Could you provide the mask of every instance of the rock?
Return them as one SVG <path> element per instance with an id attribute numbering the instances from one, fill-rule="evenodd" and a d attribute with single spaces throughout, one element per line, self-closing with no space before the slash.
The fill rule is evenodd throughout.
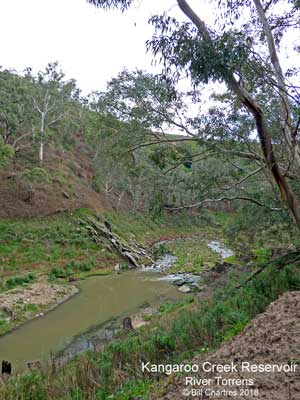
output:
<path id="1" fill-rule="evenodd" d="M 27 366 L 29 370 L 41 370 L 41 361 L 39 360 L 33 360 L 35 361 L 30 361 L 26 363 Z"/>
<path id="2" fill-rule="evenodd" d="M 3 360 L 2 363 L 2 374 L 6 374 L 11 375 L 12 369 L 12 367 L 11 363 L 5 360 Z"/>
<path id="3" fill-rule="evenodd" d="M 185 284 L 181 286 L 177 289 L 183 293 L 187 293 L 191 292 L 191 288 L 187 285 Z"/>
<path id="4" fill-rule="evenodd" d="M 224 272 L 225 271 L 225 267 L 223 263 L 221 263 L 217 262 L 215 265 L 214 270 L 215 272 L 220 273 Z"/>
<path id="5" fill-rule="evenodd" d="M 45 314 L 42 313 L 38 313 L 37 315 L 36 313 L 36 317 L 41 317 Z"/>
<path id="6" fill-rule="evenodd" d="M 106 220 L 104 220 L 104 225 L 108 230 L 110 233 L 112 230 L 110 223 Z"/>
<path id="7" fill-rule="evenodd" d="M 231 266 L 231 264 L 226 262 L 221 262 L 223 263 L 218 262 L 215 264 L 214 271 L 218 273 L 222 273 L 226 271 L 225 270 Z"/>
<path id="8" fill-rule="evenodd" d="M 218 241 L 212 241 L 208 243 L 208 247 L 215 252 L 219 253 L 223 259 L 224 258 L 230 257 L 234 255 L 234 253 L 232 250 L 228 249 L 224 246 Z"/>
<path id="9" fill-rule="evenodd" d="M 123 320 L 123 329 L 132 330 L 133 330 L 132 322 L 130 317 L 125 317 Z"/>
<path id="10" fill-rule="evenodd" d="M 190 275 L 186 278 L 186 282 L 189 283 L 196 283 L 200 281 L 201 279 L 202 278 L 198 275 Z"/>
<path id="11" fill-rule="evenodd" d="M 190 284 L 190 288 L 193 292 L 197 292 L 202 290 L 201 286 L 199 285 L 195 282 Z"/>
<path id="12" fill-rule="evenodd" d="M 177 286 L 181 286 L 185 284 L 186 282 L 186 280 L 184 279 L 180 279 L 182 278 L 179 279 L 174 281 L 173 283 Z"/>
<path id="13" fill-rule="evenodd" d="M 127 251 L 124 251 L 123 254 L 125 258 L 129 261 L 129 263 L 135 267 L 139 267 L 139 266 L 135 258 L 132 254 Z"/>

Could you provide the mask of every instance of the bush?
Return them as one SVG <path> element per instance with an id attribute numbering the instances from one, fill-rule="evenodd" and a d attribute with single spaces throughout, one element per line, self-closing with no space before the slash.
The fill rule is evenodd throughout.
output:
<path id="1" fill-rule="evenodd" d="M 15 155 L 15 153 L 14 149 L 11 145 L 7 144 L 3 145 L 4 144 L 0 144 L 0 167 L 4 167 L 8 166 L 13 159 Z"/>
<path id="2" fill-rule="evenodd" d="M 91 270 L 93 266 L 91 263 L 77 262 L 72 260 L 72 261 L 65 266 L 66 269 L 74 271 L 83 272 L 87 272 Z"/>
<path id="3" fill-rule="evenodd" d="M 48 275 L 48 278 L 50 282 L 58 278 L 66 278 L 70 276 L 76 272 L 87 272 L 91 270 L 93 266 L 94 265 L 90 262 L 86 263 L 82 262 L 71 261 L 62 268 L 52 268 Z"/>
<path id="4" fill-rule="evenodd" d="M 6 287 L 7 289 L 11 289 L 19 285 L 22 285 L 31 283 L 36 280 L 36 275 L 33 273 L 28 273 L 27 275 L 23 276 L 17 276 L 13 278 L 9 278 L 6 282 Z"/>
<path id="5" fill-rule="evenodd" d="M 28 180 L 32 182 L 48 183 L 50 182 L 50 178 L 48 173 L 44 168 L 38 167 L 34 167 L 34 168 L 30 170 L 26 169 L 23 173 L 22 176 Z"/>

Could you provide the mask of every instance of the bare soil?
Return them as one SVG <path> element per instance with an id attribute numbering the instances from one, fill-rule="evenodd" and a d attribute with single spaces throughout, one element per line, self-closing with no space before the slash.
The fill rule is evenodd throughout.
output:
<path id="1" fill-rule="evenodd" d="M 201 371 L 193 375 L 197 378 L 208 378 L 212 379 L 211 385 L 205 386 L 186 386 L 185 377 L 172 376 L 170 383 L 166 385 L 165 393 L 160 399 L 168 400 L 200 398 L 207 399 L 226 399 L 230 398 L 239 399 L 300 400 L 300 292 L 288 292 L 269 305 L 264 313 L 257 316 L 241 333 L 225 344 L 217 351 L 211 354 L 197 356 L 192 360 L 193 364 L 201 365 L 205 362 L 224 365 L 232 363 L 236 365 L 238 372 L 205 372 Z M 249 372 L 241 370 L 242 362 L 248 362 L 254 365 L 265 364 L 280 365 L 288 364 L 294 365 L 295 372 Z M 221 376 L 226 379 L 252 379 L 254 383 L 252 386 L 239 386 L 235 384 L 231 386 L 217 385 L 215 376 Z M 192 396 L 191 394 L 183 393 L 183 389 L 202 389 L 200 387 L 213 390 L 213 394 L 203 391 L 201 395 Z M 242 395 L 241 388 L 258 389 L 258 394 Z"/>
<path id="2" fill-rule="evenodd" d="M 72 150 L 57 149 L 49 143 L 46 147 L 45 160 L 41 165 L 36 159 L 36 155 L 33 149 L 29 149 L 16 158 L 14 162 L 8 169 L 0 171 L 0 218 L 21 218 L 42 217 L 70 211 L 80 208 L 87 208 L 97 212 L 103 209 L 113 209 L 117 207 L 118 201 L 117 194 L 111 193 L 107 197 L 103 192 L 95 190 L 94 181 L 96 172 L 92 164 L 91 148 L 87 145 L 78 141 L 77 146 Z M 36 180 L 28 178 L 28 173 L 38 168 L 47 172 L 48 179 Z M 119 211 L 126 211 L 131 205 L 130 199 L 124 196 Z"/>
<path id="3" fill-rule="evenodd" d="M 30 287 L 24 288 L 12 289 L 0 295 L 0 307 L 5 307 L 11 308 L 17 303 L 29 303 L 39 305 L 44 305 L 55 302 L 63 301 L 71 295 L 79 291 L 75 286 L 68 285 L 63 285 L 49 284 L 41 282 L 32 284 Z"/>
<path id="4" fill-rule="evenodd" d="M 43 315 L 43 313 L 48 311 L 53 308 L 62 303 L 79 291 L 77 287 L 72 285 L 65 285 L 51 284 L 41 281 L 33 284 L 25 288 L 21 287 L 9 290 L 4 293 L 0 294 L 0 310 L 7 312 L 7 320 L 12 323 L 11 328 L 20 325 L 20 320 L 22 324 L 27 320 Z M 35 305 L 37 308 L 37 312 L 24 312 L 24 308 L 27 305 Z M 43 310 L 42 314 L 38 310 Z"/>

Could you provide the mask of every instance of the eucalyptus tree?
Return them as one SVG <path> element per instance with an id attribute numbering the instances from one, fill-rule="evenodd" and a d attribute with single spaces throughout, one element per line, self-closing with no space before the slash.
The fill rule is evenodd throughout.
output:
<path id="1" fill-rule="evenodd" d="M 68 126 L 74 128 L 74 122 L 76 115 L 80 108 L 80 92 L 74 80 L 66 81 L 64 73 L 60 70 L 57 62 L 48 64 L 44 71 L 39 71 L 36 75 L 32 74 L 31 69 L 27 69 L 27 73 L 24 78 L 31 84 L 31 101 L 33 109 L 35 113 L 35 122 L 33 126 L 34 132 L 34 136 L 39 145 L 39 161 L 42 163 L 44 159 L 44 148 L 49 138 L 58 133 L 63 127 Z"/>
<path id="2" fill-rule="evenodd" d="M 23 77 L 18 75 L 13 71 L 5 70 L 0 72 L 0 139 L 3 144 L 12 146 L 16 152 L 24 147 L 28 146 L 28 138 L 32 136 L 32 125 L 33 121 L 32 108 L 32 104 L 27 85 Z"/>
<path id="3" fill-rule="evenodd" d="M 297 116 L 300 100 L 297 85 L 293 84 L 297 77 L 297 70 L 292 66 L 284 73 L 278 56 L 284 39 L 289 34 L 295 34 L 295 30 L 299 29 L 300 5 L 298 0 L 289 0 L 285 1 L 275 0 L 264 1 L 260 0 L 221 0 L 211 1 L 207 5 L 217 17 L 214 25 L 210 25 L 199 12 L 195 12 L 191 5 L 192 1 L 177 0 L 177 4 L 185 19 L 182 23 L 168 13 L 150 18 L 150 23 L 154 26 L 155 32 L 153 36 L 147 43 L 148 50 L 163 61 L 163 75 L 174 82 L 187 75 L 194 87 L 213 82 L 224 82 L 229 92 L 252 121 L 260 146 L 261 154 L 267 170 L 280 193 L 282 198 L 297 226 L 300 230 L 300 219 L 299 200 L 295 194 L 288 179 L 290 173 L 299 179 L 300 160 L 297 134 L 300 126 Z M 88 0 L 89 3 L 102 8 L 115 8 L 124 11 L 134 4 L 134 0 Z M 277 152 L 277 142 L 283 151 L 284 171 L 281 167 Z M 233 128 L 230 134 L 234 140 L 239 140 L 239 132 Z M 275 107 L 272 120 L 268 109 L 270 104 Z M 263 101 L 266 93 L 262 93 L 262 87 L 267 88 L 268 102 Z M 299 47 L 294 50 L 299 52 Z"/>
<path id="4" fill-rule="evenodd" d="M 226 118 L 224 112 L 217 107 L 210 108 L 206 116 L 198 116 L 195 110 L 189 110 L 188 104 L 201 101 L 200 94 L 193 90 L 179 92 L 171 81 L 139 70 L 131 72 L 124 69 L 118 76 L 110 81 L 105 92 L 94 94 L 94 110 L 101 116 L 112 117 L 133 127 L 127 132 L 125 144 L 124 132 L 114 137 L 115 143 L 112 147 L 119 150 L 119 158 L 126 150 L 134 156 L 150 145 L 154 148 L 144 154 L 155 167 L 152 177 L 155 177 L 155 195 L 158 205 L 154 207 L 158 210 L 164 206 L 173 209 L 199 206 L 210 202 L 236 200 L 250 201 L 263 205 L 252 198 L 251 193 L 245 194 L 245 180 L 258 177 L 262 187 L 271 190 L 264 185 L 263 160 L 257 151 L 257 143 L 249 138 L 249 131 L 253 130 L 253 125 L 247 115 L 235 106 L 231 95 L 214 96 L 215 100 L 220 99 L 231 107 L 230 117 Z M 246 163 L 245 168 L 236 168 L 231 161 L 233 156 L 239 157 L 238 164 L 245 164 L 241 158 L 252 159 L 261 164 L 252 166 Z M 146 186 L 151 186 L 151 174 L 147 174 Z M 238 140 L 233 140 L 232 130 L 238 131 Z M 144 197 L 145 204 L 149 204 L 149 196 Z M 181 134 L 169 134 L 175 130 Z M 257 194 L 257 189 L 253 193 Z"/>

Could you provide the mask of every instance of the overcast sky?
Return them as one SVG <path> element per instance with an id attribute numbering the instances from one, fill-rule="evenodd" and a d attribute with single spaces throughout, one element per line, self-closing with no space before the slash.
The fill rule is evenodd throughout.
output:
<path id="1" fill-rule="evenodd" d="M 136 67 L 147 70 L 155 70 L 151 65 L 152 56 L 145 51 L 145 41 L 150 38 L 153 31 L 152 27 L 147 24 L 148 19 L 151 15 L 165 11 L 184 18 L 177 6 L 175 0 L 141 0 L 124 15 L 116 11 L 104 11 L 91 6 L 84 0 L 0 0 L 0 13 L 1 17 L 0 30 L 1 41 L 0 64 L 4 68 L 13 68 L 19 72 L 30 66 L 36 71 L 44 69 L 49 61 L 58 61 L 68 78 L 73 78 L 77 80 L 80 87 L 85 94 L 93 90 L 100 90 L 105 88 L 105 83 L 125 67 L 130 70 Z M 201 11 L 201 16 L 207 21 L 213 22 L 214 17 L 205 5 L 209 0 L 191 0 L 191 4 L 196 10 Z"/>
<path id="2" fill-rule="evenodd" d="M 145 41 L 150 38 L 153 31 L 152 27 L 147 24 L 148 19 L 151 15 L 165 11 L 178 14 L 182 20 L 182 14 L 178 9 L 175 0 L 142 0 L 123 15 L 116 11 L 103 11 L 92 6 L 84 0 L 0 0 L 0 12 L 1 18 L 0 31 L 1 41 L 0 64 L 4 68 L 13 68 L 19 72 L 30 66 L 35 72 L 44 68 L 49 61 L 58 61 L 68 78 L 73 78 L 77 80 L 81 89 L 86 93 L 95 90 L 104 89 L 107 81 L 114 76 L 124 67 L 132 70 L 136 67 L 148 70 L 155 70 L 151 64 L 152 58 L 150 54 L 146 54 Z M 202 0 L 192 0 L 198 7 Z"/>

